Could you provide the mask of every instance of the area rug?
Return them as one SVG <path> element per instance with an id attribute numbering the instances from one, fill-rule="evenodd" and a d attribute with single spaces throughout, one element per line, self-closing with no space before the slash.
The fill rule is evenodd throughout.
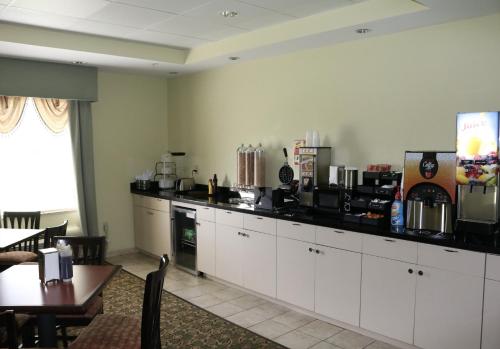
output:
<path id="1" fill-rule="evenodd" d="M 164 290 L 162 299 L 161 312 L 161 334 L 162 348 L 277 348 L 281 349 L 285 347 L 226 320 L 192 304 Z M 111 313 L 126 314 L 140 318 L 141 314 L 145 281 L 121 269 L 104 290 L 104 313 Z"/>

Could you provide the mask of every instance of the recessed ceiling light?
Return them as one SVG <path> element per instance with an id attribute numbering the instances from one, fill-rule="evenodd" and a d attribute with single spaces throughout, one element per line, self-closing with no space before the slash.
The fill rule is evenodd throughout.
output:
<path id="1" fill-rule="evenodd" d="M 87 62 L 81 61 L 73 61 L 72 63 L 76 65 L 82 65 L 87 64 Z"/>
<path id="2" fill-rule="evenodd" d="M 235 11 L 228 10 L 224 10 L 219 13 L 222 17 L 229 18 L 236 17 L 239 13 Z"/>
<path id="3" fill-rule="evenodd" d="M 235 56 L 231 56 L 227 58 L 230 59 L 228 60 L 235 61 L 240 59 L 240 57 Z"/>
<path id="4" fill-rule="evenodd" d="M 176 71 L 172 71 L 168 73 L 171 75 L 176 75 L 179 73 Z"/>
<path id="5" fill-rule="evenodd" d="M 370 32 L 371 30 L 372 29 L 364 28 L 359 28 L 361 29 L 356 29 L 356 33 L 360 34 L 364 34 Z"/>
<path id="6" fill-rule="evenodd" d="M 159 63 L 155 63 L 157 62 L 153 63 L 152 64 L 153 67 L 158 67 L 159 65 Z"/>

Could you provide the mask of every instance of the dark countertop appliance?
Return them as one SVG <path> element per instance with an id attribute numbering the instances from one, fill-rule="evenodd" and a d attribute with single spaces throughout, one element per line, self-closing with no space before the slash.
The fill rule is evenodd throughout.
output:
<path id="1" fill-rule="evenodd" d="M 314 191 L 317 186 L 328 186 L 329 182 L 329 168 L 331 161 L 331 147 L 301 147 L 299 150 L 299 182 L 300 204 L 303 206 L 314 207 Z"/>

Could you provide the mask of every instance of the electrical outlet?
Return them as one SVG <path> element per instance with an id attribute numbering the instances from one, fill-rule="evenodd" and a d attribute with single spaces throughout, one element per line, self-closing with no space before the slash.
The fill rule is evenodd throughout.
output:
<path id="1" fill-rule="evenodd" d="M 103 229 L 105 236 L 108 236 L 109 228 L 109 226 L 108 222 L 103 222 Z"/>

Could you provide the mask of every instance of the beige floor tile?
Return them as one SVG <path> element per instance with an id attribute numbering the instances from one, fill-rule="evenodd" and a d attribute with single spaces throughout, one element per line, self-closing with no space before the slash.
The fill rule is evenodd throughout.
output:
<path id="1" fill-rule="evenodd" d="M 205 309 L 221 317 L 225 318 L 241 312 L 245 310 L 237 306 L 227 302 L 208 307 Z"/>
<path id="2" fill-rule="evenodd" d="M 283 314 L 273 318 L 274 321 L 281 323 L 285 325 L 294 329 L 296 329 L 305 325 L 315 320 L 313 317 L 293 311 L 290 311 Z"/>
<path id="3" fill-rule="evenodd" d="M 213 292 L 211 293 L 215 296 L 225 301 L 230 301 L 237 298 L 238 298 L 248 294 L 244 292 L 230 287 L 227 287 L 227 288 Z"/>
<path id="4" fill-rule="evenodd" d="M 197 297 L 207 294 L 204 289 L 200 286 L 193 286 L 195 287 L 190 287 L 173 291 L 171 292 L 181 298 L 188 300 Z"/>
<path id="5" fill-rule="evenodd" d="M 190 299 L 190 302 L 198 306 L 203 308 L 207 308 L 224 302 L 220 299 L 210 294 L 206 294 L 201 296 Z"/>
<path id="6" fill-rule="evenodd" d="M 344 329 L 328 323 L 320 320 L 316 320 L 304 326 L 297 329 L 297 330 L 317 338 L 324 340 L 344 330 Z"/>
<path id="7" fill-rule="evenodd" d="M 369 349 L 401 349 L 398 347 L 394 346 L 387 343 L 382 342 L 378 341 L 376 341 L 366 347 L 364 348 Z"/>
<path id="8" fill-rule="evenodd" d="M 371 338 L 348 330 L 345 330 L 325 340 L 326 341 L 342 348 L 349 349 L 361 349 L 367 347 L 371 343 L 375 341 L 375 340 Z"/>
<path id="9" fill-rule="evenodd" d="M 225 319 L 245 328 L 250 327 L 266 320 L 267 320 L 266 316 L 262 314 L 262 313 L 255 309 L 250 309 L 225 318 Z"/>
<path id="10" fill-rule="evenodd" d="M 248 328 L 250 330 L 265 337 L 270 339 L 274 339 L 280 336 L 293 330 L 287 326 L 279 323 L 272 320 L 267 320 L 262 322 Z"/>
<path id="11" fill-rule="evenodd" d="M 310 348 L 311 349 L 343 349 L 327 342 L 323 341 L 320 342 Z"/>
<path id="12" fill-rule="evenodd" d="M 298 331 L 291 331 L 275 339 L 276 342 L 285 346 L 291 349 L 305 349 L 309 348 L 317 343 L 321 342 L 319 339 Z"/>
<path id="13" fill-rule="evenodd" d="M 177 291 L 175 290 L 185 289 L 189 287 L 190 286 L 181 281 L 169 279 L 165 279 L 164 284 L 164 289 L 170 292 Z"/>
<path id="14" fill-rule="evenodd" d="M 272 318 L 290 311 L 290 309 L 284 306 L 270 302 L 266 301 L 265 302 L 257 306 L 256 308 L 258 308 L 270 318 Z"/>
<path id="15" fill-rule="evenodd" d="M 249 309 L 257 306 L 265 302 L 265 300 L 261 298 L 251 295 L 246 295 L 232 300 L 231 299 L 230 303 L 234 304 L 244 309 Z"/>

